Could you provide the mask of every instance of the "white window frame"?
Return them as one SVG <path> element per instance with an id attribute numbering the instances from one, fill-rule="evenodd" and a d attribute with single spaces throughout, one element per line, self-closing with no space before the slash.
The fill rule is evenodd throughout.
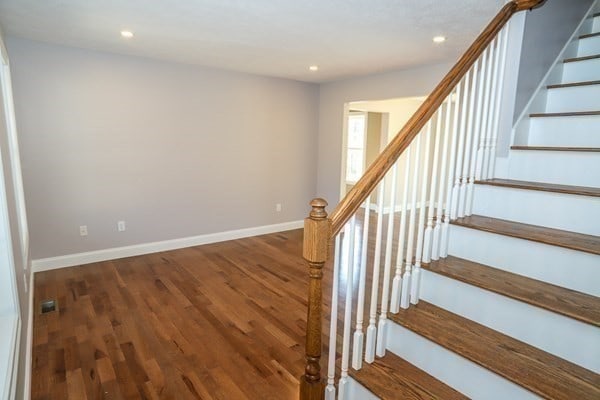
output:
<path id="1" fill-rule="evenodd" d="M 366 168 L 366 151 L 367 143 L 368 121 L 368 112 L 351 111 L 347 113 L 346 120 L 346 137 L 344 172 L 345 180 L 346 184 L 351 185 L 355 184 L 364 173 Z M 352 117 L 362 117 L 364 120 L 363 140 L 362 147 L 350 147 L 350 136 L 351 132 L 350 121 Z M 362 150 L 362 164 L 358 179 L 349 179 L 348 173 L 350 158 L 349 154 L 351 150 Z"/>

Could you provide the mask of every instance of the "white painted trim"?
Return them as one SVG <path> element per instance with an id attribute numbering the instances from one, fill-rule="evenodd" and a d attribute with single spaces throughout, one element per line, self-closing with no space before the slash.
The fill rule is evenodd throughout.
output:
<path id="1" fill-rule="evenodd" d="M 194 246 L 219 242 L 289 230 L 303 228 L 303 220 L 269 225 L 261 226 L 208 234 L 156 242 L 146 243 L 122 247 L 105 249 L 94 251 L 34 260 L 32 262 L 32 272 L 37 272 L 103 261 L 152 253 L 177 249 Z"/>
<path id="2" fill-rule="evenodd" d="M 23 394 L 24 399 L 31 399 L 31 388 L 32 366 L 33 329 L 34 301 L 34 274 L 32 271 L 29 276 L 29 288 L 28 311 L 26 346 L 27 345 L 25 356 L 25 374 L 23 378 L 24 385 Z"/>
<path id="3" fill-rule="evenodd" d="M 347 399 L 373 400 L 380 400 L 378 397 L 357 381 L 350 377 L 348 379 L 348 390 L 347 395 L 348 393 Z"/>
<path id="4" fill-rule="evenodd" d="M 11 332 L 8 341 L 8 343 L 1 346 L 8 346 L 8 357 L 6 371 L 6 375 L 0 378 L 0 388 L 1 389 L 0 396 L 1 399 L 14 399 L 14 395 L 16 388 L 15 377 L 16 379 L 15 367 L 18 363 L 18 348 L 20 328 L 20 319 L 17 313 L 13 314 L 14 315 L 5 316 L 7 325 L 9 318 L 12 322 Z"/>
<path id="5" fill-rule="evenodd" d="M 9 398 L 16 398 L 16 394 L 18 382 L 20 359 L 21 339 L 22 323 L 22 319 L 18 315 L 17 321 L 17 325 L 15 335 L 14 337 L 15 339 L 14 351 L 12 365 L 12 374 L 11 381 L 10 394 Z"/>

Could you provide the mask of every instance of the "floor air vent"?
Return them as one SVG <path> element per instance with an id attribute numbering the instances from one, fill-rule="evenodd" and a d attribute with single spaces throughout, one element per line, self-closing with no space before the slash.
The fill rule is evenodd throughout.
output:
<path id="1" fill-rule="evenodd" d="M 55 311 L 57 308 L 57 304 L 56 300 L 46 300 L 41 303 L 41 313 L 43 314 Z"/>

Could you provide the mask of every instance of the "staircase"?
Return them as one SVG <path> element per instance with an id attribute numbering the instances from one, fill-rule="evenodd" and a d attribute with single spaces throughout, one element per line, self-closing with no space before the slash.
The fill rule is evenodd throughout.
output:
<path id="1" fill-rule="evenodd" d="M 502 39 L 495 42 L 463 80 L 449 96 L 404 152 L 397 152 L 394 165 L 378 187 L 376 220 L 368 211 L 375 191 L 370 191 L 362 210 L 348 217 L 336 236 L 336 217 L 351 200 L 345 199 L 333 213 L 331 225 L 335 238 L 329 345 L 329 366 L 325 399 L 543 399 L 600 400 L 600 11 L 597 1 L 515 126 L 507 162 L 496 168 L 494 159 L 496 142 L 494 100 L 484 104 L 479 118 L 477 95 L 502 85 Z M 326 231 L 323 201 L 315 202 L 305 230 L 305 258 L 316 268 L 315 253 L 308 252 L 320 229 Z M 399 205 L 399 215 L 384 214 L 384 201 Z M 301 400 L 322 398 L 322 392 L 311 397 L 304 390 Z M 371 297 L 370 311 L 364 302 Z M 307 349 L 309 363 L 315 359 Z M 360 196 L 352 191 L 346 198 Z"/>
<path id="2" fill-rule="evenodd" d="M 600 82 L 600 64 L 595 53 L 600 54 L 600 29 L 582 34 L 573 42 L 579 53 L 565 62 L 578 63 L 577 72 L 564 71 L 562 81 L 547 86 L 547 99 L 545 111 L 529 115 L 530 132 L 526 144 L 511 146 L 510 162 L 518 151 L 517 168 L 510 168 L 509 178 L 476 181 L 473 215 L 453 221 L 449 252 L 451 256 L 424 265 L 421 298 L 419 305 L 389 316 L 399 326 L 394 329 L 408 331 L 428 340 L 441 349 L 428 351 L 437 363 L 436 351 L 449 351 L 543 398 L 552 399 L 600 399 L 600 286 L 600 187 L 588 187 L 562 183 L 576 183 L 600 186 L 600 155 L 593 153 L 600 151 Z M 355 379 L 380 399 L 442 399 L 467 398 L 406 361 L 410 360 L 435 374 L 436 367 L 420 360 L 407 346 L 410 339 L 393 344 L 397 350 L 351 374 Z M 573 160 L 576 177 L 553 174 L 548 164 L 563 165 L 563 153 Z M 477 391 L 464 387 L 482 398 L 492 398 L 485 386 Z M 580 168 L 582 157 L 588 158 L 594 169 Z M 600 14 L 596 14 L 588 28 L 600 27 Z M 552 127 L 556 119 L 561 119 L 559 128 Z M 536 169 L 536 176 L 523 170 Z M 388 338 L 389 346 L 395 338 Z"/>

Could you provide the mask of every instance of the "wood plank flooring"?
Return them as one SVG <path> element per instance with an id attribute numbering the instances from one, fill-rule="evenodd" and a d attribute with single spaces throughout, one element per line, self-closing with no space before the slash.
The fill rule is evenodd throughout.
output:
<path id="1" fill-rule="evenodd" d="M 37 309 L 34 320 L 32 399 L 229 399 L 298 399 L 298 377 L 304 372 L 303 344 L 306 320 L 307 269 L 301 257 L 302 229 L 275 234 L 39 273 L 35 277 L 35 305 L 46 299 L 53 298 L 59 301 L 59 310 L 41 315 Z"/>

